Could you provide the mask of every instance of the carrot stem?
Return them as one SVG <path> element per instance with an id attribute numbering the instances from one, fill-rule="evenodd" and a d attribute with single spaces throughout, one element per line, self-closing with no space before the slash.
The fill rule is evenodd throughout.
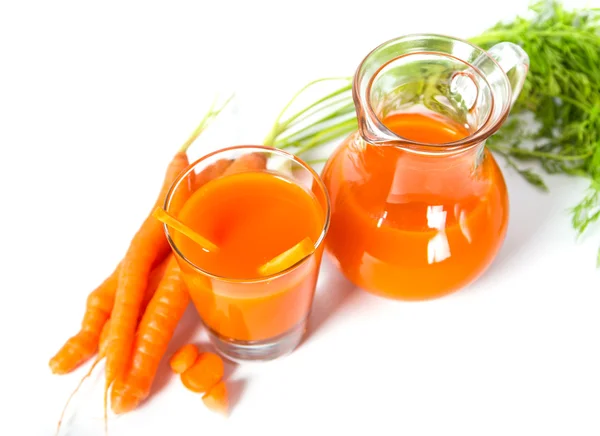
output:
<path id="1" fill-rule="evenodd" d="M 172 228 L 186 236 L 206 250 L 213 252 L 218 251 L 217 245 L 208 240 L 186 225 L 182 223 L 163 209 L 164 208 L 158 207 L 153 211 L 153 216 L 164 224 Z"/>
<path id="2" fill-rule="evenodd" d="M 214 99 L 209 110 L 199 124 L 186 141 L 182 146 L 179 151 L 185 153 L 191 145 L 197 138 L 209 125 L 219 114 L 228 104 L 233 98 L 235 94 L 232 94 L 219 108 L 215 109 L 217 101 L 217 98 Z"/>

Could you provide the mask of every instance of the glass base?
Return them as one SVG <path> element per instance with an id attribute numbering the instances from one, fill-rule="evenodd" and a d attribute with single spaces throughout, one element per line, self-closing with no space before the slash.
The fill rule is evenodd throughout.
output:
<path id="1" fill-rule="evenodd" d="M 209 336 L 210 340 L 220 354 L 232 361 L 240 363 L 251 361 L 266 361 L 275 359 L 291 353 L 301 342 L 307 327 L 307 320 L 303 320 L 299 325 L 276 337 L 260 341 L 243 341 L 225 338 L 216 334 L 209 329 Z"/>

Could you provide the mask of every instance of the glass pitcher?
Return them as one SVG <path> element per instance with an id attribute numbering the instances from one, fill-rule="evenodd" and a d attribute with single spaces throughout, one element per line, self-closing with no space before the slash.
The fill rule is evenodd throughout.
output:
<path id="1" fill-rule="evenodd" d="M 386 42 L 371 52 L 358 67 L 353 84 L 353 96 L 356 108 L 359 130 L 348 137 L 335 151 L 323 169 L 323 179 L 331 197 L 331 224 L 326 248 L 344 274 L 356 285 L 370 292 L 391 298 L 413 300 L 435 298 L 457 290 L 474 281 L 491 263 L 501 247 L 506 233 L 509 210 L 506 186 L 501 172 L 491 153 L 485 147 L 485 142 L 504 122 L 523 85 L 529 66 L 528 56 L 520 47 L 511 43 L 501 43 L 485 51 L 464 41 L 439 35 L 409 35 Z"/>

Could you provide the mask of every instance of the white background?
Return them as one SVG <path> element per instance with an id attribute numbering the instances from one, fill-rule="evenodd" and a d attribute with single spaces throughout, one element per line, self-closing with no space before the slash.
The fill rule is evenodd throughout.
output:
<path id="1" fill-rule="evenodd" d="M 438 32 L 466 38 L 526 8 L 522 1 L 451 0 L 335 2 L 307 0 L 292 3 L 257 1 L 135 2 L 105 0 L 100 2 L 4 1 L 0 6 L 0 100 L 1 284 L 0 433 L 10 435 L 51 435 L 66 397 L 88 366 L 68 376 L 52 376 L 46 362 L 65 339 L 77 330 L 87 294 L 113 269 L 156 196 L 168 160 L 198 122 L 216 92 L 238 91 L 235 105 L 191 151 L 194 159 L 212 148 L 261 141 L 281 107 L 304 82 L 327 75 L 351 75 L 359 62 L 373 47 L 390 38 L 412 32 Z M 293 355 L 270 363 L 229 368 L 234 407 L 228 420 L 207 412 L 198 395 L 191 394 L 162 365 L 152 397 L 139 410 L 109 422 L 109 435 L 158 434 L 196 435 L 348 433 L 396 435 L 591 435 L 600 435 L 600 274 L 594 267 L 600 239 L 598 230 L 576 242 L 568 211 L 582 195 L 587 183 L 563 177 L 547 178 L 552 194 L 541 194 L 506 168 L 512 208 L 507 240 L 492 267 L 477 283 L 449 297 L 430 302 L 407 303 L 384 300 L 355 290 L 326 263 L 320 280 L 308 339 Z M 103 435 L 101 400 L 102 370 L 98 371 L 74 402 L 63 435 Z M 169 351 L 188 341 L 205 341 L 194 310 L 187 311 Z"/>

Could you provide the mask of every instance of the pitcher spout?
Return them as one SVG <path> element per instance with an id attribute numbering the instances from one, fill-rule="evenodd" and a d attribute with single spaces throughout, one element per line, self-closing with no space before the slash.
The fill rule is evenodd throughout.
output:
<path id="1" fill-rule="evenodd" d="M 371 113 L 367 113 L 360 104 L 356 104 L 356 96 L 354 96 L 355 102 L 358 126 L 358 130 L 363 140 L 370 144 L 375 145 L 395 144 L 399 143 L 399 138 L 390 130 L 375 116 Z"/>

